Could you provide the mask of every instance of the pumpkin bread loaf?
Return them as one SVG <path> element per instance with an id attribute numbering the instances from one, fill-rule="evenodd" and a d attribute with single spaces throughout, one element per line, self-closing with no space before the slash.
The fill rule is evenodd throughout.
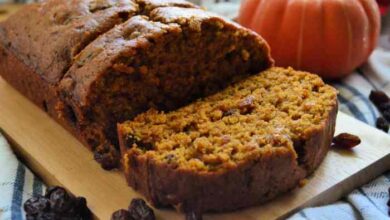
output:
<path id="1" fill-rule="evenodd" d="M 172 205 L 183 211 L 221 211 L 232 210 L 257 204 L 271 199 L 281 193 L 296 187 L 302 179 L 312 173 L 326 155 L 334 133 L 337 110 L 337 93 L 335 89 L 327 85 L 317 76 L 309 73 L 295 71 L 291 69 L 273 68 L 237 83 L 218 93 L 171 112 L 166 113 L 152 109 L 145 113 L 139 115 L 133 120 L 118 125 L 118 130 L 124 170 L 129 185 L 143 193 L 152 203 L 158 206 Z"/>
<path id="2" fill-rule="evenodd" d="M 267 44 L 260 36 L 236 24 L 209 12 L 205 11 L 190 3 L 180 0 L 49 0 L 28 5 L 4 22 L 0 23 L 0 75 L 12 85 L 44 110 L 77 137 L 95 153 L 95 158 L 106 168 L 116 167 L 119 163 L 118 142 L 116 134 L 116 123 L 128 120 L 150 108 L 168 111 L 182 106 L 200 97 L 206 96 L 224 88 L 231 83 L 272 66 L 273 62 L 270 56 Z"/>

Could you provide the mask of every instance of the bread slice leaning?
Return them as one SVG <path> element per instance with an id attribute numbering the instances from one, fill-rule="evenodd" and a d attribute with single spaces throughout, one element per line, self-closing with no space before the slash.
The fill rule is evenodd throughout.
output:
<path id="1" fill-rule="evenodd" d="M 337 110 L 337 91 L 325 83 L 316 75 L 291 69 L 272 68 L 237 83 L 214 95 L 200 100 L 174 111 L 166 113 L 152 109 L 145 113 L 139 115 L 133 120 L 118 125 L 118 130 L 124 171 L 129 185 L 142 193 L 154 204 L 158 206 L 172 205 L 183 211 L 227 211 L 250 206 L 267 201 L 297 186 L 301 180 L 312 173 L 319 165 L 327 153 L 334 133 Z"/>

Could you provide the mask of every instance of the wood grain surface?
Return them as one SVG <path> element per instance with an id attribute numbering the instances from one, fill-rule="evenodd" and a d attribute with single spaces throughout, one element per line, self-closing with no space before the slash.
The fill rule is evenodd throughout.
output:
<path id="1" fill-rule="evenodd" d="M 87 198 L 90 208 L 99 219 L 109 219 L 112 212 L 118 209 L 127 207 L 131 199 L 140 195 L 127 186 L 124 178 L 119 171 L 110 172 L 102 170 L 93 159 L 92 154 L 64 129 L 33 104 L 0 78 L 0 126 L 4 131 L 13 144 L 15 151 L 33 171 L 37 173 L 47 184 L 63 185 L 73 193 Z M 336 132 L 349 132 L 363 137 L 362 144 L 352 151 L 333 150 L 329 153 L 324 162 L 304 187 L 297 189 L 266 204 L 259 206 L 230 213 L 206 215 L 204 219 L 269 219 L 282 218 L 302 207 L 324 204 L 336 200 L 356 187 L 372 179 L 390 168 L 390 137 L 384 133 L 368 126 L 342 113 L 339 113 Z M 184 215 L 178 213 L 173 210 L 155 210 L 159 219 L 184 219 Z"/>

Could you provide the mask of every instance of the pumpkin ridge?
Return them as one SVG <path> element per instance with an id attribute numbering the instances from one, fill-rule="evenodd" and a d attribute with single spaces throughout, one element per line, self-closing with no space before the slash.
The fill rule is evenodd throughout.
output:
<path id="1" fill-rule="evenodd" d="M 303 34 L 305 26 L 305 22 L 306 10 L 307 2 L 306 0 L 302 1 L 304 2 L 302 8 L 302 13 L 300 21 L 300 29 L 298 39 L 299 39 L 298 41 L 297 58 L 297 68 L 299 69 L 301 68 L 302 52 L 303 42 L 302 44 L 303 38 Z"/>
<path id="2" fill-rule="evenodd" d="M 346 6 L 345 3 L 341 0 L 338 1 L 340 2 L 342 9 L 344 18 L 345 18 L 347 26 L 348 39 L 350 39 L 346 42 L 348 42 L 348 49 L 347 62 L 347 66 L 350 66 L 352 61 L 352 56 L 353 44 L 352 46 L 353 38 L 352 27 L 351 23 L 350 18 L 347 14 Z"/>

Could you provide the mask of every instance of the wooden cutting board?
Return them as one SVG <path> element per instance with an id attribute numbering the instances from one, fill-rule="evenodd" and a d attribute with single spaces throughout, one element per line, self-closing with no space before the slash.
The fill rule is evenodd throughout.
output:
<path id="1" fill-rule="evenodd" d="M 31 169 L 35 172 L 48 184 L 63 185 L 73 193 L 87 198 L 90 207 L 95 215 L 100 219 L 109 219 L 112 212 L 118 209 L 127 207 L 131 199 L 140 195 L 127 186 L 124 178 L 119 171 L 110 172 L 102 170 L 92 158 L 92 154 L 64 129 L 0 78 L 0 126 L 4 131 L 13 144 L 15 152 L 22 158 Z M 364 124 L 340 112 L 338 115 L 336 132 L 347 132 L 355 134 L 362 138 L 362 144 L 351 151 L 341 150 L 333 150 L 327 155 L 326 159 L 304 187 L 296 189 L 264 205 L 229 213 L 206 215 L 204 219 L 250 219 L 269 219 L 282 218 L 303 207 L 324 204 L 334 201 L 349 192 L 354 188 L 367 182 L 390 168 L 390 136 Z M 158 219 L 167 219 L 171 220 L 184 219 L 184 215 L 177 213 L 173 210 L 167 209 L 165 210 L 156 210 Z"/>

